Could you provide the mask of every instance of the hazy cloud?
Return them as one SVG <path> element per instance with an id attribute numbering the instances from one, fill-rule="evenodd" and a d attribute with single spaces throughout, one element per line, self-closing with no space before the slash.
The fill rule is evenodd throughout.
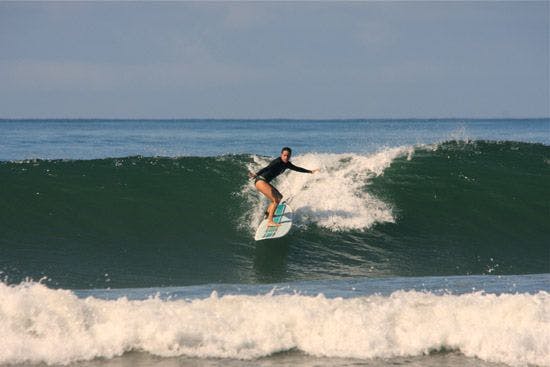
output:
<path id="1" fill-rule="evenodd" d="M 272 13 L 264 6 L 260 6 L 256 3 L 228 3 L 227 9 L 223 23 L 224 27 L 231 29 L 242 30 L 247 30 L 268 24 L 272 19 Z"/>
<path id="2" fill-rule="evenodd" d="M 83 105 L 92 118 L 94 113 L 123 115 L 125 110 L 150 115 L 154 112 L 168 116 L 295 117 L 446 116 L 491 116 L 500 113 L 505 105 L 512 115 L 535 116 L 547 115 L 550 110 L 549 2 L 403 2 L 286 3 L 242 2 L 148 2 L 142 3 L 106 2 L 75 3 L 69 2 L 0 2 L 0 112 L 8 115 L 31 116 L 67 110 L 66 97 L 71 97 L 73 112 Z"/>

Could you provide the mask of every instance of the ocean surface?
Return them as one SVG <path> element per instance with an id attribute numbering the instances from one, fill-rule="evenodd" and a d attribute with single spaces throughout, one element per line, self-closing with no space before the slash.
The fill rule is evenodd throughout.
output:
<path id="1" fill-rule="evenodd" d="M 550 366 L 550 119 L 430 119 L 398 120 L 0 120 L 0 365 L 159 366 Z M 285 238 L 255 243 L 253 235 L 267 204 L 248 178 L 248 171 L 257 171 L 275 157 L 283 146 L 293 147 L 293 164 L 320 171 L 314 175 L 286 172 L 273 182 L 295 210 L 295 226 Z"/>

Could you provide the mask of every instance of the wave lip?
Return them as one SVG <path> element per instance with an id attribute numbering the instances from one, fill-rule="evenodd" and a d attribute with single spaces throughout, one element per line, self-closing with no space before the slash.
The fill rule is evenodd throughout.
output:
<path id="1" fill-rule="evenodd" d="M 0 285 L 0 331 L 3 336 L 0 364 L 29 362 L 33 363 L 64 364 L 101 357 L 110 358 L 132 351 L 144 351 L 157 356 L 176 356 L 253 359 L 296 348 L 312 356 L 356 358 L 362 359 L 420 355 L 443 349 L 457 350 L 467 356 L 516 366 L 529 364 L 550 366 L 550 332 L 548 316 L 550 312 L 550 294 L 544 291 L 533 294 L 490 294 L 478 293 L 437 295 L 429 292 L 397 291 L 388 296 L 374 295 L 352 298 L 327 298 L 321 294 L 316 296 L 290 295 L 229 295 L 221 297 L 215 292 L 205 299 L 183 300 L 163 300 L 158 297 L 134 302 L 125 298 L 106 300 L 89 297 L 82 299 L 68 290 L 52 290 L 39 283 L 23 283 L 16 286 Z"/>

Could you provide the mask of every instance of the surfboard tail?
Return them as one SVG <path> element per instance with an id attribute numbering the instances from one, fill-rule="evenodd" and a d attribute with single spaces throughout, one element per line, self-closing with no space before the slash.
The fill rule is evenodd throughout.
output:
<path id="1" fill-rule="evenodd" d="M 292 210 L 286 202 L 281 202 L 277 207 L 274 213 L 273 220 L 276 223 L 281 225 L 277 226 L 268 226 L 268 222 L 266 218 L 261 222 L 256 232 L 255 237 L 256 241 L 260 240 L 269 239 L 279 238 L 284 236 L 290 231 L 292 224 Z"/>

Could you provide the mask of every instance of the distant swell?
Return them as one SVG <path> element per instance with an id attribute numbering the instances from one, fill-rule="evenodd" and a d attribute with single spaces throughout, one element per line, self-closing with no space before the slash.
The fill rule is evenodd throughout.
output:
<path id="1" fill-rule="evenodd" d="M 157 157 L 133 157 L 90 160 L 37 160 L 0 163 L 0 175 L 2 182 L 0 214 L 0 276 L 15 284 L 26 277 L 51 279 L 51 285 L 72 288 L 186 285 L 213 282 L 249 283 L 359 276 L 549 273 L 547 245 L 550 235 L 549 211 L 550 183 L 550 147 L 539 144 L 482 141 L 466 142 L 449 141 L 438 145 L 388 148 L 373 154 L 343 154 L 309 153 L 292 158 L 297 165 L 322 169 L 316 175 L 286 172 L 274 182 L 296 211 L 296 227 L 282 240 L 257 245 L 252 239 L 252 233 L 267 203 L 254 189 L 246 171 L 260 169 L 270 158 L 251 155 L 167 158 Z"/>
<path id="2" fill-rule="evenodd" d="M 2 337 L 0 364 L 27 363 L 69 364 L 76 361 L 115 357 L 130 351 L 144 351 L 157 356 L 182 356 L 249 359 L 268 356 L 278 352 L 296 349 L 314 356 L 360 358 L 385 358 L 422 355 L 441 350 L 457 350 L 469 357 L 516 366 L 533 365 L 550 366 L 550 335 L 547 318 L 550 307 L 550 295 L 542 291 L 535 294 L 507 294 L 497 295 L 478 293 L 459 295 L 435 295 L 430 293 L 397 291 L 388 296 L 367 296 L 348 299 L 297 295 L 219 296 L 215 293 L 205 299 L 164 301 L 158 298 L 132 302 L 124 298 L 109 301 L 90 297 L 80 300 L 71 291 L 49 289 L 38 283 L 25 283 L 11 288 L 0 282 L 0 330 Z"/>

